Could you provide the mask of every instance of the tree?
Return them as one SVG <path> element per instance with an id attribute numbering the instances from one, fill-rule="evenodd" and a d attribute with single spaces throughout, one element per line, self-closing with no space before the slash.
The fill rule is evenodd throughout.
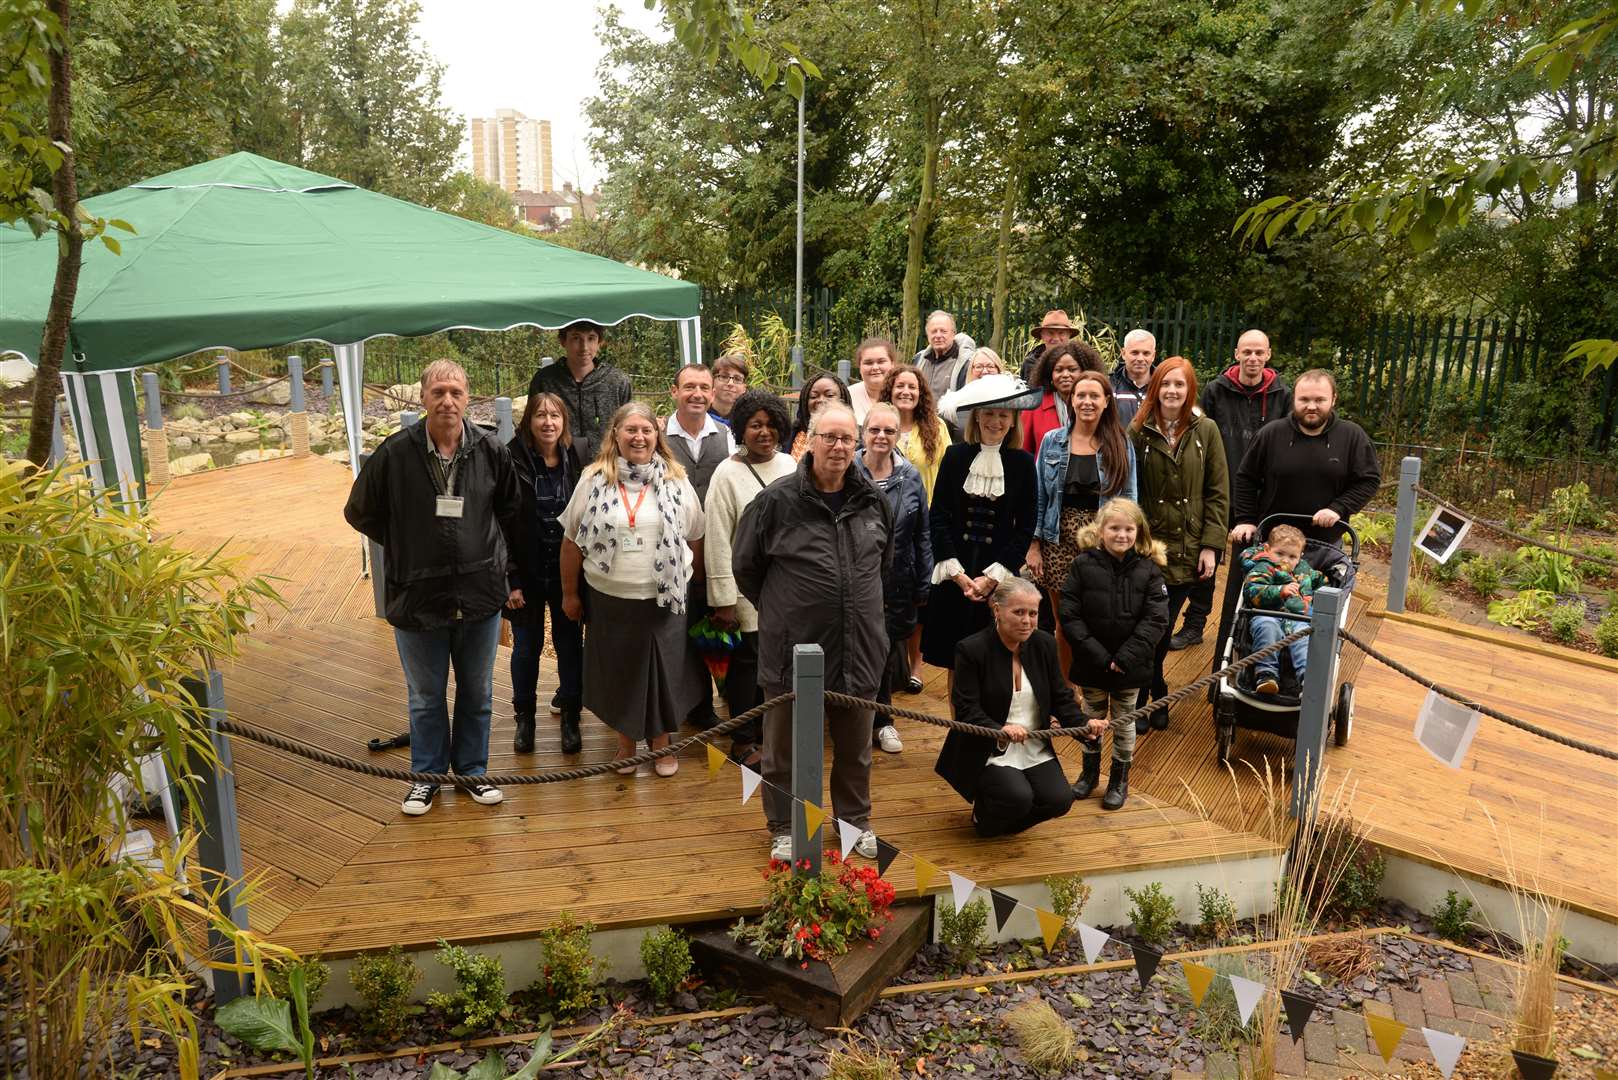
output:
<path id="1" fill-rule="evenodd" d="M 484 181 L 467 172 L 457 172 L 450 177 L 437 208 L 449 213 L 498 228 L 520 230 L 510 195 L 498 185 Z"/>

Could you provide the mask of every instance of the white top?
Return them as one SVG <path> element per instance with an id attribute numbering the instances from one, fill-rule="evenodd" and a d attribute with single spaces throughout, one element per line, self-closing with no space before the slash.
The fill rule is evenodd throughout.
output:
<path id="1" fill-rule="evenodd" d="M 763 490 L 759 478 L 767 485 L 795 473 L 798 464 L 789 454 L 779 451 L 768 463 L 751 466 L 733 456 L 717 466 L 710 480 L 704 512 L 707 522 L 707 536 L 704 546 L 707 600 L 713 608 L 735 604 L 741 631 L 757 632 L 758 612 L 739 591 L 732 568 L 732 542 L 743 511 Z"/>
<path id="2" fill-rule="evenodd" d="M 988 759 L 985 764 L 1021 769 L 1026 769 L 1054 758 L 1048 740 L 1030 740 L 1018 743 L 1008 741 L 1004 751 Z M 1021 687 L 1013 689 L 1006 723 L 1016 725 L 1030 731 L 1042 728 L 1037 701 L 1026 672 L 1022 672 Z"/>
<path id="3" fill-rule="evenodd" d="M 692 460 L 700 458 L 702 440 L 711 434 L 721 431 L 725 434 L 727 457 L 736 451 L 733 433 L 730 428 L 718 424 L 711 415 L 704 414 L 704 425 L 694 437 L 679 422 L 677 412 L 668 417 L 664 432 L 669 439 L 680 438 L 687 444 Z"/>
<path id="4" fill-rule="evenodd" d="M 856 381 L 849 386 L 851 405 L 858 425 L 863 427 L 866 416 L 873 401 L 863 381 Z"/>
<path id="5" fill-rule="evenodd" d="M 612 505 L 604 520 L 613 529 L 629 529 L 628 510 L 635 510 L 634 535 L 641 540 L 637 550 L 620 549 L 615 556 L 610 575 L 602 575 L 589 559 L 584 560 L 584 577 L 592 589 L 622 599 L 657 599 L 657 585 L 653 561 L 661 526 L 661 516 L 655 495 L 642 484 L 625 481 L 624 490 L 628 497 L 627 509 L 616 488 L 612 489 Z M 701 539 L 704 531 L 704 516 L 699 498 L 687 478 L 677 482 L 682 489 L 682 535 L 687 542 Z M 581 480 L 559 518 L 565 537 L 575 536 L 593 478 L 588 476 Z M 687 568 L 692 567 L 693 559 L 689 543 L 679 546 Z M 646 495 L 635 509 L 642 489 Z"/>

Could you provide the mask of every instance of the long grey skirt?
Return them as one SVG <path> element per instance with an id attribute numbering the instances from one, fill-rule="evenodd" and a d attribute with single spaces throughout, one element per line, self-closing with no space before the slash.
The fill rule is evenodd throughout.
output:
<path id="1" fill-rule="evenodd" d="M 586 587 L 583 706 L 624 737 L 640 741 L 676 733 L 685 717 L 697 705 L 706 669 L 687 635 L 686 616 L 658 606 L 654 599 L 634 600 L 614 597 Z"/>

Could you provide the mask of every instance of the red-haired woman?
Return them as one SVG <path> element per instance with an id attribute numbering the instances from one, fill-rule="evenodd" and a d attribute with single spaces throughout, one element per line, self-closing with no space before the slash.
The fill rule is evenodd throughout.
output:
<path id="1" fill-rule="evenodd" d="M 1164 360 L 1152 375 L 1130 429 L 1138 464 L 1139 499 L 1154 538 L 1166 544 L 1168 560 L 1163 572 L 1168 589 L 1169 626 L 1171 631 L 1179 612 L 1198 584 L 1212 579 L 1225 543 L 1230 497 L 1228 469 L 1218 425 L 1195 406 L 1199 386 L 1191 363 L 1180 356 Z M 1151 697 L 1167 694 L 1163 668 L 1170 637 L 1166 633 L 1158 645 Z M 1150 717 L 1150 725 L 1161 730 L 1168 725 L 1168 709 L 1160 709 Z"/>

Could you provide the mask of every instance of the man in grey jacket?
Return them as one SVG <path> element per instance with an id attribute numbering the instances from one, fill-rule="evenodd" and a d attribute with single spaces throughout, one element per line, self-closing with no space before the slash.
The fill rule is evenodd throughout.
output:
<path id="1" fill-rule="evenodd" d="M 825 689 L 872 700 L 881 686 L 888 645 L 885 625 L 883 579 L 892 555 L 892 522 L 889 504 L 853 463 L 857 429 L 852 410 L 838 403 L 823 407 L 810 421 L 809 446 L 795 473 L 775 482 L 753 500 L 740 519 L 733 544 L 732 565 L 738 588 L 759 611 L 759 684 L 768 698 L 787 692 L 792 686 L 792 650 L 796 643 L 817 643 L 823 648 Z M 824 718 L 834 746 L 830 783 L 833 814 L 862 831 L 854 851 L 868 859 L 877 855 L 876 835 L 869 829 L 872 711 L 827 704 Z M 792 710 L 790 704 L 775 708 L 765 717 L 762 765 L 765 816 L 772 836 L 771 858 L 791 860 Z"/>

